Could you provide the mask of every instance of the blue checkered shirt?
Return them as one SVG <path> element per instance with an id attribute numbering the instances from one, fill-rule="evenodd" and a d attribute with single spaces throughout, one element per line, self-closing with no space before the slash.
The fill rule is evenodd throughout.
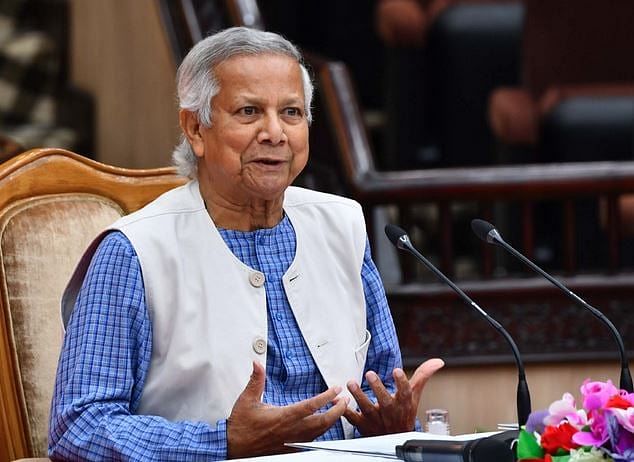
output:
<path id="1" fill-rule="evenodd" d="M 70 460 L 221 460 L 226 458 L 226 420 L 220 420 L 214 426 L 206 422 L 183 421 L 173 422 L 157 416 L 136 415 L 150 362 L 152 347 L 152 327 L 147 310 L 142 276 L 137 256 L 131 244 L 123 234 L 114 231 L 104 238 L 93 257 L 68 326 L 59 362 L 51 411 L 49 438 L 49 457 Z M 282 285 L 282 277 L 293 260 L 296 246 L 295 232 L 287 217 L 273 228 L 246 232 L 220 229 L 221 235 L 234 254 L 245 264 L 265 274 L 268 318 L 268 343 L 264 402 L 282 406 L 309 398 L 327 389 L 295 320 Z M 365 369 L 376 371 L 390 390 L 395 390 L 391 370 L 402 365 L 394 327 L 378 272 L 371 258 L 368 242 L 361 272 L 367 308 L 367 324 L 372 336 Z M 319 439 L 343 439 L 343 426 L 338 422 Z M 371 396 L 371 392 L 365 381 L 361 386 Z"/>

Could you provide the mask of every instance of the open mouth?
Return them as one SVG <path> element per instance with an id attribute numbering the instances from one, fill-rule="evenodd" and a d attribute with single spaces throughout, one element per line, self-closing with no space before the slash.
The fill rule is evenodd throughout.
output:
<path id="1" fill-rule="evenodd" d="M 276 166 L 280 165 L 284 163 L 285 162 L 281 160 L 271 159 L 259 159 L 255 161 L 256 163 L 268 166 Z"/>

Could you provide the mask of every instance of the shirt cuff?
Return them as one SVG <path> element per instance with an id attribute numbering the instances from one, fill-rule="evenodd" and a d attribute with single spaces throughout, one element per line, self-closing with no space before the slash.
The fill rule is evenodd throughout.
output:
<path id="1" fill-rule="evenodd" d="M 217 455 L 227 460 L 227 448 L 228 444 L 227 439 L 227 419 L 217 420 L 216 425 L 217 449 Z"/>

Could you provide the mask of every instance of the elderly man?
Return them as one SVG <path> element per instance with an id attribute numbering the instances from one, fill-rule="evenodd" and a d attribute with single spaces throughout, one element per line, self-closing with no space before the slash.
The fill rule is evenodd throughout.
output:
<path id="1" fill-rule="evenodd" d="M 202 40 L 191 50 L 179 68 L 177 81 L 183 139 L 173 155 L 179 168 L 192 181 L 161 196 L 141 210 L 117 221 L 90 246 L 72 277 L 62 301 L 66 335 L 60 360 L 51 412 L 49 453 L 51 458 L 160 460 L 221 459 L 282 452 L 286 442 L 350 437 L 355 433 L 369 435 L 412 430 L 423 385 L 443 361 L 431 360 L 420 367 L 408 381 L 401 368 L 400 353 L 382 285 L 370 255 L 360 206 L 351 200 L 289 186 L 307 163 L 312 84 L 295 46 L 276 34 L 234 27 Z"/>

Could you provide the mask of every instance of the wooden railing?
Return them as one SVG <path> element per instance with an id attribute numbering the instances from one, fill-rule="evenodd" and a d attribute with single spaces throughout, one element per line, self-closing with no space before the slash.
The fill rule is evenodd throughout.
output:
<path id="1" fill-rule="evenodd" d="M 624 335 L 626 346 L 634 346 L 634 326 L 629 320 L 633 309 L 634 275 L 628 267 L 633 261 L 621 261 L 621 252 L 628 243 L 622 216 L 629 194 L 634 193 L 634 162 L 606 162 L 396 171 L 380 171 L 376 169 L 371 148 L 363 125 L 352 82 L 344 63 L 322 62 L 318 70 L 320 90 L 329 115 L 345 178 L 353 196 L 363 204 L 368 217 L 377 206 L 392 206 L 394 220 L 412 224 L 412 206 L 426 204 L 433 208 L 439 239 L 431 252 L 436 252 L 440 267 L 448 275 L 454 274 L 456 265 L 455 234 L 473 239 L 467 226 L 456 231 L 455 204 L 473 204 L 472 213 L 490 221 L 497 217 L 518 221 L 510 227 L 516 230 L 516 247 L 534 259 L 536 246 L 535 225 L 545 202 L 556 203 L 557 235 L 550 241 L 561 241 L 562 255 L 557 269 L 564 282 L 608 313 Z M 616 348 L 606 330 L 579 308 L 570 306 L 564 295 L 546 281 L 524 272 L 493 248 L 482 243 L 471 257 L 477 266 L 470 276 L 460 282 L 462 287 L 485 307 L 489 307 L 512 332 L 529 360 L 596 359 L 615 356 Z M 388 285 L 387 290 L 407 364 L 416 364 L 422 357 L 440 354 L 455 363 L 510 360 L 503 342 L 460 303 L 450 289 L 435 282 L 423 283 L 416 280 L 421 271 L 412 271 L 413 260 L 406 256 L 410 264 L 403 267 L 404 283 Z M 593 227 L 598 241 L 585 244 L 593 247 L 607 241 L 602 263 L 590 264 L 579 261 L 577 235 L 588 225 Z M 585 208 L 590 203 L 595 221 L 589 224 L 579 218 L 578 202 Z M 584 332 L 571 332 L 570 325 L 581 326 L 588 325 Z M 515 271 L 504 271 L 504 265 L 512 266 Z M 374 242 L 382 238 L 375 230 Z"/>

